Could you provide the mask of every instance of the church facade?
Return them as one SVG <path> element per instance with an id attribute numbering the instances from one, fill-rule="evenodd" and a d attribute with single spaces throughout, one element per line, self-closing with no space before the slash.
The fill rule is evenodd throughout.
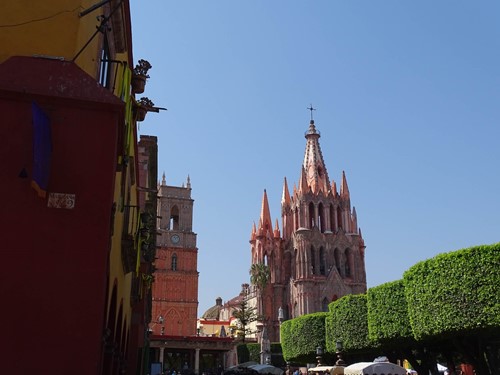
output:
<path id="1" fill-rule="evenodd" d="M 281 232 L 277 218 L 273 226 L 271 218 L 266 190 L 263 196 L 260 217 L 258 225 L 253 225 L 250 239 L 252 264 L 264 264 L 268 266 L 270 275 L 269 281 L 262 290 L 252 286 L 257 296 L 257 306 L 260 314 L 266 318 L 267 332 L 271 341 L 279 341 L 279 325 L 281 321 L 316 312 L 327 311 L 329 303 L 347 294 L 357 294 L 366 292 L 365 246 L 361 231 L 358 227 L 356 210 L 352 206 L 346 177 L 343 171 L 339 191 L 335 181 L 330 181 L 319 143 L 320 134 L 312 119 L 305 134 L 306 147 L 298 184 L 293 186 L 291 194 L 285 177 L 281 202 Z"/>

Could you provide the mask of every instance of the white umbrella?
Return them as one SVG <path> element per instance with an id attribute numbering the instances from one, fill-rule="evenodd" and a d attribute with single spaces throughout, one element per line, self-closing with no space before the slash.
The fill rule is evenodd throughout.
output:
<path id="1" fill-rule="evenodd" d="M 249 368 L 253 365 L 257 365 L 259 363 L 254 361 L 253 361 L 249 361 L 236 365 L 232 366 L 226 369 L 228 371 L 234 371 L 243 370 Z"/>
<path id="2" fill-rule="evenodd" d="M 439 372 L 444 372 L 448 370 L 448 368 L 438 363 L 437 364 L 437 368 Z"/>
<path id="3" fill-rule="evenodd" d="M 344 368 L 344 375 L 361 375 L 384 374 L 403 375 L 407 375 L 407 371 L 402 367 L 392 363 L 386 362 L 358 362 L 350 365 Z"/>
<path id="4" fill-rule="evenodd" d="M 254 370 L 261 374 L 283 375 L 283 370 L 277 367 L 271 365 L 263 364 L 258 364 L 256 365 L 252 365 L 247 368 L 249 368 Z"/>
<path id="5" fill-rule="evenodd" d="M 257 365 L 260 363 L 253 361 L 247 361 L 249 362 L 244 362 L 240 364 L 237 365 L 237 367 L 248 367 L 250 366 Z"/>

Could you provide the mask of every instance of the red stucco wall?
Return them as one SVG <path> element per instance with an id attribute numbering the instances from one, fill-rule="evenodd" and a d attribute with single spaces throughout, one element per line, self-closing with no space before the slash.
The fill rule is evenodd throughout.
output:
<path id="1" fill-rule="evenodd" d="M 0 218 L 0 255 L 3 267 L 0 273 L 0 295 L 2 302 L 0 313 L 0 330 L 2 337 L 2 360 L 0 364 L 0 373 L 77 374 L 97 374 L 100 364 L 110 238 L 111 211 L 113 199 L 119 114 L 115 108 L 97 108 L 84 101 L 29 94 L 32 90 L 29 86 L 25 91 L 12 93 L 0 92 L 0 136 L 3 144 L 0 150 L 0 193 L 3 201 Z M 40 199 L 30 185 L 33 161 L 32 140 L 33 136 L 31 106 L 33 98 L 51 120 L 53 150 L 48 192 L 75 194 L 76 199 L 74 209 L 47 208 L 47 199 Z M 19 177 L 24 168 L 27 177 Z M 45 88 L 41 85 L 37 91 L 43 93 Z"/>

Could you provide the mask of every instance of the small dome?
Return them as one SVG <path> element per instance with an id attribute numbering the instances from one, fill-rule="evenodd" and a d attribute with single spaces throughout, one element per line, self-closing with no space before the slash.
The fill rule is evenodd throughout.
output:
<path id="1" fill-rule="evenodd" d="M 202 315 L 202 319 L 213 320 L 219 320 L 220 311 L 223 309 L 222 303 L 222 299 L 223 298 L 219 297 L 216 300 L 216 305 L 211 307 L 205 311 L 206 312 Z"/>

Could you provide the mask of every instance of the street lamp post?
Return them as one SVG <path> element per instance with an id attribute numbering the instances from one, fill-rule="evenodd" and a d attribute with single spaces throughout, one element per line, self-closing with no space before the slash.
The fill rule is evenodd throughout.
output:
<path id="1" fill-rule="evenodd" d="M 323 354 L 323 350 L 322 346 L 318 346 L 316 349 L 316 353 L 317 365 L 318 367 L 321 366 L 322 358 Z"/>
<path id="2" fill-rule="evenodd" d="M 161 364 L 161 369 L 163 372 L 164 366 L 164 353 L 165 349 L 162 345 L 159 349 L 159 360 Z M 165 334 L 164 319 L 162 315 L 160 314 L 157 319 L 157 323 L 161 325 L 161 330 L 160 332 L 162 337 Z"/>
<path id="3" fill-rule="evenodd" d="M 164 321 L 164 319 L 162 315 L 161 314 L 158 318 L 158 323 L 161 324 L 161 335 L 163 336 L 165 332 Z"/>
<path id="4" fill-rule="evenodd" d="M 343 346 L 343 342 L 341 340 L 337 340 L 339 341 L 336 341 L 336 354 L 338 359 L 337 360 L 335 364 L 337 366 L 345 366 L 345 363 L 342 357 Z"/>

